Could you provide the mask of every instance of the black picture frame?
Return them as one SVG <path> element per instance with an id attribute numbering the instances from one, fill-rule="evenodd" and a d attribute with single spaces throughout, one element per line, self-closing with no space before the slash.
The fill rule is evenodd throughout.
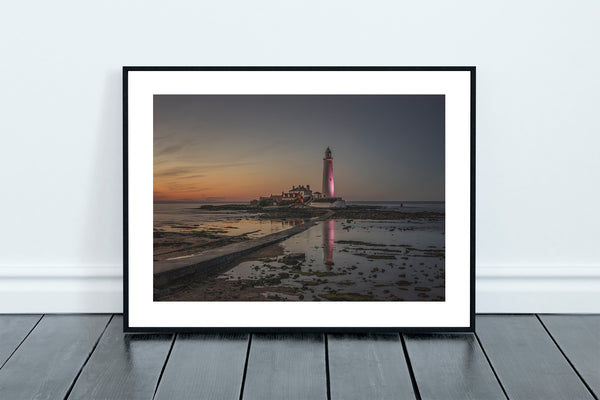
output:
<path id="1" fill-rule="evenodd" d="M 353 332 L 394 332 L 417 333 L 454 332 L 473 332 L 475 328 L 475 220 L 476 198 L 475 194 L 476 158 L 476 66 L 358 66 L 354 67 L 346 66 L 233 66 L 124 66 L 122 70 L 123 76 L 123 221 L 123 304 L 124 332 L 129 333 L 174 333 L 178 332 L 183 333 L 267 333 L 300 332 L 346 333 Z M 469 274 L 470 278 L 469 293 L 469 326 L 459 327 L 448 326 L 430 327 L 319 327 L 315 326 L 297 327 L 173 327 L 130 326 L 129 289 L 130 280 L 129 269 L 129 236 L 130 232 L 129 215 L 129 152 L 131 148 L 129 142 L 129 74 L 136 71 L 461 71 L 470 73 L 470 222 L 470 257 Z"/>

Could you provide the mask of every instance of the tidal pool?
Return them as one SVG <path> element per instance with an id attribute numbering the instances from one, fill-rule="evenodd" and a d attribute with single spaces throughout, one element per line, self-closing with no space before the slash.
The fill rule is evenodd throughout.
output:
<path id="1" fill-rule="evenodd" d="M 206 284 L 213 285 L 214 290 L 201 290 L 203 300 L 266 300 L 343 301 L 443 301 L 445 297 L 445 240 L 443 219 L 436 221 L 417 220 L 413 221 L 345 220 L 330 219 L 319 223 L 315 226 L 282 242 L 245 259 Z M 195 288 L 189 287 L 193 294 Z"/>

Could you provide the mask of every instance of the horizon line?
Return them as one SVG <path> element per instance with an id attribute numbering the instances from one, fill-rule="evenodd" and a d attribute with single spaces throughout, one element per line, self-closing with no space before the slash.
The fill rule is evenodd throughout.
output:
<path id="1" fill-rule="evenodd" d="M 250 200 L 153 200 L 153 203 L 239 203 L 250 202 L 257 199 Z M 420 202 L 427 203 L 425 202 L 434 203 L 444 203 L 446 200 L 352 200 L 344 199 L 345 201 L 354 202 L 399 202 L 397 203 L 406 202 Z"/>

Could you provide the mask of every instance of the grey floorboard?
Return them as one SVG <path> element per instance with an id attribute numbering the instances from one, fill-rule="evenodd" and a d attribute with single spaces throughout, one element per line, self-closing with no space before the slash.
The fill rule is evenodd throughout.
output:
<path id="1" fill-rule="evenodd" d="M 23 343 L 0 371 L 0 399 L 17 400 L 21 399 L 52 400 L 64 398 L 109 321 L 110 315 L 45 315 Z"/>
<path id="2" fill-rule="evenodd" d="M 322 334 L 255 334 L 252 338 L 245 383 L 243 400 L 257 400 L 282 399 L 291 400 L 295 399 L 304 400 L 309 399 L 314 400 L 327 399 L 327 387 L 324 338 Z"/>
<path id="3" fill-rule="evenodd" d="M 238 400 L 240 396 L 248 346 L 249 334 L 215 334 L 209 335 L 187 334 L 181 334 L 177 337 L 156 394 L 156 399 L 171 399 Z"/>
<path id="4" fill-rule="evenodd" d="M 131 335 L 123 333 L 123 317 L 119 315 L 113 318 L 92 355 L 86 364 L 72 390 L 68 400 L 91 399 L 152 399 L 156 387 L 172 343 L 173 335 L 167 334 L 158 335 L 142 334 Z"/>
<path id="5" fill-rule="evenodd" d="M 600 398 L 600 315 L 540 315 L 539 317 L 561 349 L 596 396 Z"/>
<path id="6" fill-rule="evenodd" d="M 405 343 L 417 385 L 422 399 L 427 400 L 438 399 L 442 400 L 485 399 L 493 400 L 506 398 L 474 334 L 433 334 L 431 335 L 405 335 Z"/>
<path id="7" fill-rule="evenodd" d="M 331 400 L 393 399 L 414 399 L 415 396 L 401 341 L 398 334 L 329 334 L 328 339 L 328 352 Z"/>
<path id="8" fill-rule="evenodd" d="M 0 369 L 39 320 L 42 315 L 0 315 Z"/>
<path id="9" fill-rule="evenodd" d="M 483 347 L 509 398 L 513 400 L 523 399 L 532 400 L 563 399 L 567 400 L 584 399 L 593 399 L 591 394 L 563 356 L 541 324 L 534 315 L 500 316 L 477 316 L 476 330 Z"/>

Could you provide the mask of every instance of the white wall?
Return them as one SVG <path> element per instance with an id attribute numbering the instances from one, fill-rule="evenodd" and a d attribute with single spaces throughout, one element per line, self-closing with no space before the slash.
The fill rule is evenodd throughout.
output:
<path id="1" fill-rule="evenodd" d="M 3 2 L 0 8 L 0 195 L 0 312 L 119 311 L 121 307 L 122 202 L 121 151 L 121 65 L 477 65 L 477 228 L 478 310 L 523 312 L 600 311 L 597 300 L 600 287 L 600 213 L 598 205 L 600 174 L 600 1 L 368 1 L 112 1 L 39 1 L 29 2 Z"/>

